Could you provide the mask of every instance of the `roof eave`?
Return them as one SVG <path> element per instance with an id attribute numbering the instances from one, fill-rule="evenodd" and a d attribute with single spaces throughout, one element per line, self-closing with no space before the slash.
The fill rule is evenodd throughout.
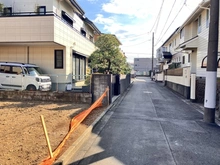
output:
<path id="1" fill-rule="evenodd" d="M 83 10 L 75 0 L 68 0 L 80 13 L 80 14 L 84 15 L 85 13 Z"/>

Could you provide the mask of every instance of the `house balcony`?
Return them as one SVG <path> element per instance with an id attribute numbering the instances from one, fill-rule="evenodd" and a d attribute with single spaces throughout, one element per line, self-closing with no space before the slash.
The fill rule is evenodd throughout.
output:
<path id="1" fill-rule="evenodd" d="M 197 49 L 198 45 L 198 35 L 180 44 L 179 47 L 180 48 L 183 50 L 190 50 Z"/>
<path id="2" fill-rule="evenodd" d="M 166 51 L 162 51 L 160 57 L 159 59 L 158 57 L 158 63 L 165 63 L 170 61 L 172 57 L 172 54 L 171 53 Z"/>
<path id="3" fill-rule="evenodd" d="M 37 15 L 33 13 L 21 13 L 18 15 L 0 16 L 0 45 L 61 45 L 67 47 L 71 47 L 74 51 L 79 52 L 85 55 L 90 55 L 95 49 L 94 43 L 84 36 L 72 26 L 70 25 L 60 17 L 53 13 L 48 13 L 45 15 Z"/>

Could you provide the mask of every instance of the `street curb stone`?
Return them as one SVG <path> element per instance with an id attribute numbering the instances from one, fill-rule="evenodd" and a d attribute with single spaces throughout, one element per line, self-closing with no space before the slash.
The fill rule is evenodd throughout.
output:
<path id="1" fill-rule="evenodd" d="M 62 154 L 54 164 L 55 165 L 66 165 L 67 163 L 71 158 L 78 150 L 81 146 L 88 138 L 91 134 L 93 129 L 95 126 L 109 110 L 115 105 L 114 102 L 121 96 L 117 96 L 113 103 L 108 106 L 105 110 L 85 131 L 69 148 L 63 153 L 65 154 Z"/>

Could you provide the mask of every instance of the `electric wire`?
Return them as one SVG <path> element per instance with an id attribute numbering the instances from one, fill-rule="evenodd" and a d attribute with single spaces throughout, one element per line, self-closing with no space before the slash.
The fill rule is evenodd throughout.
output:
<path id="1" fill-rule="evenodd" d="M 153 31 L 154 27 L 158 21 L 157 21 L 159 17 L 163 6 L 164 0 L 163 1 L 161 5 L 160 10 L 153 25 L 150 31 L 150 33 Z"/>
<path id="2" fill-rule="evenodd" d="M 151 41 L 151 39 L 150 39 L 143 41 L 143 42 L 131 45 L 127 45 L 127 46 L 126 45 L 122 47 L 125 47 L 131 47 L 143 44 L 144 43 Z"/>
<path id="3" fill-rule="evenodd" d="M 167 24 L 171 14 L 173 10 L 176 3 L 176 0 L 175 0 L 169 13 L 167 18 L 163 27 L 166 27 Z M 161 36 L 165 28 L 163 28 L 159 36 Z M 157 44 L 159 39 L 156 41 Z"/>
<path id="4" fill-rule="evenodd" d="M 169 26 L 163 34 L 158 40 L 158 42 L 153 46 L 155 46 L 161 41 L 163 37 L 167 32 L 177 17 L 182 10 L 185 4 L 186 4 L 186 0 L 185 1 L 184 3 L 174 18 Z"/>
<path id="5" fill-rule="evenodd" d="M 161 15 L 164 2 L 164 0 L 163 0 L 161 5 L 160 10 L 158 15 L 158 19 L 155 29 L 154 33 L 155 32 L 156 34 L 160 20 Z"/>
<path id="6" fill-rule="evenodd" d="M 155 30 L 156 29 L 157 30 L 159 23 L 162 10 L 164 2 L 164 0 L 163 0 L 161 5 L 160 8 L 159 12 L 153 26 L 150 32 L 147 33 L 151 33 L 153 31 L 155 24 L 156 26 Z M 152 40 L 147 40 L 145 41 L 144 41 L 140 43 L 132 45 L 122 46 L 125 47 L 130 47 L 140 45 L 149 41 L 150 41 Z"/>

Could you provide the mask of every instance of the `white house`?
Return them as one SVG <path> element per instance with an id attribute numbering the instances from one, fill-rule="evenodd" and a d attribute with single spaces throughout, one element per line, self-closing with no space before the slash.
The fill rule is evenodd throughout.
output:
<path id="1" fill-rule="evenodd" d="M 33 63 L 39 65 L 45 72 L 51 76 L 53 83 L 53 89 L 65 90 L 67 84 L 72 84 L 72 82 L 83 80 L 86 74 L 88 61 L 87 58 L 96 49 L 94 42 L 101 33 L 99 30 L 88 18 L 84 17 L 84 12 L 75 0 L 1 0 L 3 8 L 0 17 L 0 61 L 5 61 L 29 63 Z"/>
<path id="2" fill-rule="evenodd" d="M 190 98 L 190 94 L 195 93 L 192 91 L 191 82 L 196 81 L 196 87 L 194 90 L 196 90 L 196 96 L 199 101 L 203 102 L 204 92 L 204 87 L 206 72 L 206 58 L 208 50 L 209 20 L 210 22 L 210 0 L 203 0 L 199 5 L 186 20 L 163 44 L 157 51 L 157 55 L 158 61 L 162 62 L 163 69 L 162 71 L 165 75 L 163 81 L 165 81 L 169 87 L 185 96 L 185 97 Z M 171 55 L 169 59 L 165 63 L 164 61 L 165 57 L 164 56 L 165 53 Z M 192 75 L 195 75 L 196 80 L 191 80 Z M 220 77 L 220 73 L 218 70 L 218 77 Z"/>

